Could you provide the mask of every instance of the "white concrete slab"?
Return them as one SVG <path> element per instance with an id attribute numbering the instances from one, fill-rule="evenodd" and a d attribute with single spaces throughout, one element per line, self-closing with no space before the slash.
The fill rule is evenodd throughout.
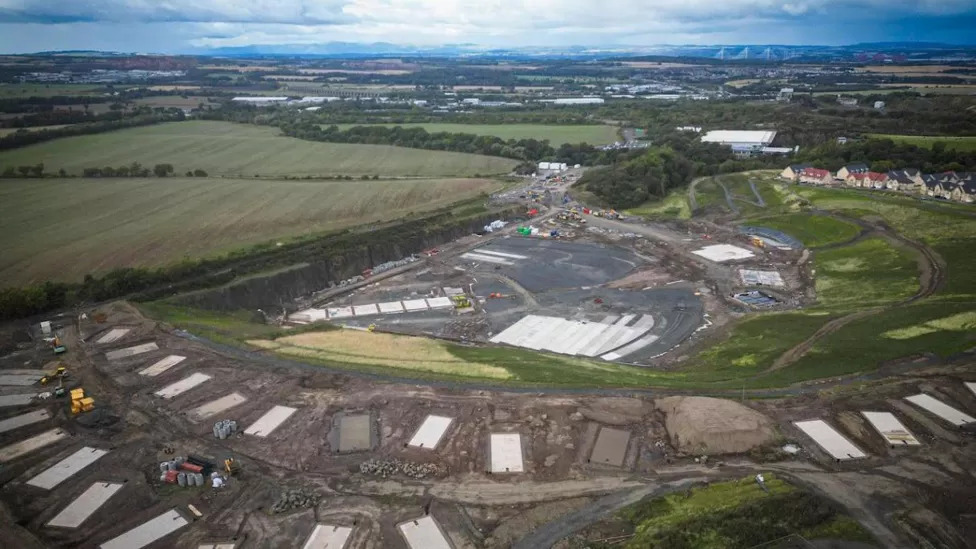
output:
<path id="1" fill-rule="evenodd" d="M 302 549 L 344 549 L 352 532 L 352 528 L 323 524 L 317 524 L 307 539 Z"/>
<path id="2" fill-rule="evenodd" d="M 616 325 L 625 326 L 629 324 L 637 316 L 634 314 L 625 314 L 614 324 Z"/>
<path id="3" fill-rule="evenodd" d="M 85 446 L 73 453 L 31 479 L 26 484 L 44 489 L 50 490 L 107 454 L 108 451 Z"/>
<path id="4" fill-rule="evenodd" d="M 42 375 L 26 374 L 6 374 L 4 375 L 0 375 L 0 386 L 30 386 L 35 384 L 41 379 Z"/>
<path id="5" fill-rule="evenodd" d="M 425 299 L 416 299 L 414 300 L 404 300 L 402 304 L 405 310 L 409 312 L 416 311 L 428 310 L 428 306 Z"/>
<path id="6" fill-rule="evenodd" d="M 867 457 L 863 452 L 831 426 L 824 421 L 816 420 L 794 422 L 794 424 L 811 438 L 822 448 L 837 460 L 846 460 Z"/>
<path id="7" fill-rule="evenodd" d="M 186 526 L 189 522 L 174 509 L 172 509 L 100 545 L 100 549 L 140 549 Z"/>
<path id="8" fill-rule="evenodd" d="M 60 429 L 53 429 L 39 434 L 31 438 L 0 448 L 0 463 L 5 463 L 49 445 L 69 436 L 68 433 Z"/>
<path id="9" fill-rule="evenodd" d="M 292 415 L 298 410 L 290 407 L 277 405 L 262 416 L 244 431 L 247 434 L 261 437 L 265 437 L 269 435 Z"/>
<path id="10" fill-rule="evenodd" d="M 630 327 L 615 325 L 615 328 L 619 328 L 617 335 L 605 343 L 600 349 L 597 354 L 604 354 L 626 345 L 647 331 Z"/>
<path id="11" fill-rule="evenodd" d="M 888 443 L 893 446 L 916 446 L 921 444 L 908 429 L 892 414 L 888 412 L 881 412 L 861 411 L 862 414 Z"/>
<path id="12" fill-rule="evenodd" d="M 330 319 L 335 319 L 350 318 L 354 316 L 354 313 L 352 307 L 339 307 L 337 308 L 330 308 L 327 310 Z"/>
<path id="13" fill-rule="evenodd" d="M 976 382 L 964 382 L 965 386 L 968 387 L 976 396 Z"/>
<path id="14" fill-rule="evenodd" d="M 659 339 L 658 335 L 650 334 L 635 340 L 629 344 L 609 353 L 601 355 L 601 359 L 609 361 L 615 361 L 634 353 L 653 343 Z"/>
<path id="15" fill-rule="evenodd" d="M 429 298 L 426 300 L 428 305 L 431 309 L 438 309 L 453 308 L 453 303 L 450 298 L 446 297 L 438 297 L 434 298 Z"/>
<path id="16" fill-rule="evenodd" d="M 973 417 L 958 410 L 926 394 L 919 394 L 904 398 L 908 401 L 957 426 L 962 426 L 976 421 Z"/>
<path id="17" fill-rule="evenodd" d="M 465 293 L 463 289 L 458 287 L 443 287 L 442 289 L 447 296 L 451 297 L 461 295 Z"/>
<path id="18" fill-rule="evenodd" d="M 428 415 L 423 422 L 407 445 L 427 449 L 434 449 L 437 445 L 453 421 L 453 418 L 433 415 Z"/>
<path id="19" fill-rule="evenodd" d="M 705 247 L 696 251 L 691 252 L 711 261 L 718 262 L 724 262 L 749 258 L 754 256 L 753 252 L 740 247 L 726 244 L 718 244 Z"/>
<path id="20" fill-rule="evenodd" d="M 600 323 L 591 323 L 592 325 L 590 329 L 585 333 L 580 336 L 577 340 L 567 347 L 567 354 L 578 355 L 582 353 L 591 343 L 599 338 L 603 334 L 613 327 Z"/>
<path id="21" fill-rule="evenodd" d="M 174 366 L 185 360 L 186 357 L 175 355 L 169 355 L 139 372 L 142 375 L 152 377 L 158 376 Z"/>
<path id="22" fill-rule="evenodd" d="M 485 249 L 487 248 L 476 249 L 475 252 L 481 254 L 486 254 L 499 257 L 513 259 L 528 259 L 528 256 L 521 255 L 507 252 Z"/>
<path id="23" fill-rule="evenodd" d="M 235 549 L 236 543 L 234 542 L 219 542 L 217 543 L 206 543 L 198 545 L 196 549 Z"/>
<path id="24" fill-rule="evenodd" d="M 461 255 L 462 258 L 470 260 L 502 265 L 514 265 L 513 261 L 504 258 L 491 255 L 473 252 L 469 252 Z"/>
<path id="25" fill-rule="evenodd" d="M 785 285 L 780 273 L 776 271 L 765 271 L 745 269 L 740 269 L 739 274 L 743 284 L 750 285 L 757 285 L 777 287 L 781 287 Z"/>
<path id="26" fill-rule="evenodd" d="M 28 405 L 32 403 L 36 393 L 28 393 L 26 394 L 22 394 L 0 395 L 0 407 L 11 407 Z"/>
<path id="27" fill-rule="evenodd" d="M 115 328 L 106 333 L 96 340 L 96 344 L 105 344 L 113 342 L 118 340 L 125 336 L 130 330 L 129 328 Z"/>
<path id="28" fill-rule="evenodd" d="M 16 416 L 0 421 L 0 433 L 14 430 L 18 428 L 22 427 L 50 419 L 51 415 L 46 409 L 41 409 Z"/>
<path id="29" fill-rule="evenodd" d="M 360 305 L 353 306 L 353 311 L 355 316 L 371 316 L 379 314 L 378 306 L 373 302 L 372 304 Z"/>
<path id="30" fill-rule="evenodd" d="M 153 393 L 162 398 L 169 399 L 173 398 L 213 378 L 209 375 L 197 372 L 179 381 L 169 385 Z"/>
<path id="31" fill-rule="evenodd" d="M 398 525 L 400 531 L 410 549 L 452 549 L 452 546 L 446 537 L 440 526 L 431 515 L 427 515 L 420 518 L 404 522 Z"/>
<path id="32" fill-rule="evenodd" d="M 325 309 L 314 308 L 309 308 L 292 314 L 288 317 L 291 319 L 300 320 L 311 322 L 328 319 L 328 315 Z"/>
<path id="33" fill-rule="evenodd" d="M 199 420 L 205 419 L 223 412 L 240 404 L 246 402 L 247 398 L 239 393 L 235 392 L 199 406 L 190 411 L 189 415 L 193 418 Z"/>
<path id="34" fill-rule="evenodd" d="M 601 320 L 600 319 L 600 323 L 607 324 L 614 324 L 617 320 L 620 317 L 617 315 L 610 314 L 606 316 Z"/>
<path id="35" fill-rule="evenodd" d="M 603 348 L 612 340 L 615 340 L 625 331 L 629 329 L 627 327 L 614 324 L 610 326 L 589 342 L 584 348 L 580 350 L 579 354 L 583 356 L 593 357 L 598 355 Z"/>
<path id="36" fill-rule="evenodd" d="M 67 506 L 57 515 L 46 524 L 52 527 L 77 528 L 111 498 L 119 490 L 124 486 L 120 483 L 96 482 Z"/>
<path id="37" fill-rule="evenodd" d="M 518 473 L 523 472 L 523 463 L 521 438 L 519 433 L 490 434 L 490 470 L 494 473 Z"/>
<path id="38" fill-rule="evenodd" d="M 105 353 L 106 358 L 109 360 L 116 360 L 129 357 L 148 352 L 158 350 L 158 346 L 155 342 L 151 342 L 131 347 L 116 350 Z"/>
<path id="39" fill-rule="evenodd" d="M 404 308 L 402 302 L 398 301 L 393 302 L 389 302 L 379 303 L 378 307 L 381 314 L 388 314 L 403 313 L 405 309 Z"/>

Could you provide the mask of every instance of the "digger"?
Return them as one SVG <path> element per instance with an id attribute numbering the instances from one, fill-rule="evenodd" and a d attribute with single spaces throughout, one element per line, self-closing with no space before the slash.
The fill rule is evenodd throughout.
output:
<path id="1" fill-rule="evenodd" d="M 66 367 L 59 363 L 54 373 L 44 375 L 40 380 L 40 385 L 46 385 L 56 379 L 63 379 L 68 377 L 69 375 Z"/>

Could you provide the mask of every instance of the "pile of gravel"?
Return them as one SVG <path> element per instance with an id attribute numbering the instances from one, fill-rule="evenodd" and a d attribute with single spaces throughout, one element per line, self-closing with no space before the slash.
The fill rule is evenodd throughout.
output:
<path id="1" fill-rule="evenodd" d="M 287 490 L 283 491 L 279 498 L 271 508 L 271 512 L 275 514 L 283 513 L 293 509 L 299 509 L 313 507 L 317 505 L 321 499 L 321 496 L 313 490 L 308 488 L 299 488 L 301 489 Z"/>
<path id="2" fill-rule="evenodd" d="M 400 475 L 406 476 L 415 479 L 421 479 L 441 473 L 441 469 L 438 465 L 431 463 L 416 463 L 397 459 L 387 460 L 370 459 L 360 464 L 360 473 L 367 475 L 377 475 L 383 478 L 387 478 L 391 476 Z"/>

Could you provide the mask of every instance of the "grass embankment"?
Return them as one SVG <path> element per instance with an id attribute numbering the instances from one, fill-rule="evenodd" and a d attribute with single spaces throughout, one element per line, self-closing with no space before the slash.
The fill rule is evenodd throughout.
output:
<path id="1" fill-rule="evenodd" d="M 970 136 L 927 136 L 905 135 L 883 134 L 867 134 L 868 137 L 879 139 L 889 139 L 898 143 L 904 143 L 931 149 L 934 144 L 938 143 L 942 143 L 947 150 L 950 149 L 961 151 L 971 151 L 976 150 L 976 137 Z"/>
<path id="2" fill-rule="evenodd" d="M 829 310 L 857 309 L 886 304 L 908 298 L 917 292 L 919 287 L 917 262 L 908 252 L 896 248 L 882 238 L 874 237 L 865 239 L 851 245 L 817 252 L 815 256 L 816 274 L 815 286 L 820 306 Z"/>
<path id="3" fill-rule="evenodd" d="M 813 248 L 846 242 L 857 236 L 860 231 L 859 227 L 851 223 L 823 215 L 807 213 L 789 213 L 791 214 L 776 215 L 768 217 L 757 217 L 743 221 L 742 224 L 752 226 L 764 227 L 781 231 L 801 241 L 806 247 Z"/>
<path id="4" fill-rule="evenodd" d="M 682 188 L 673 190 L 664 198 L 660 200 L 645 203 L 640 206 L 624 211 L 624 215 L 642 217 L 652 219 L 661 218 L 684 219 L 690 219 L 692 213 L 687 198 L 687 189 Z"/>
<path id="5" fill-rule="evenodd" d="M 855 521 L 846 515 L 834 504 L 820 497 L 792 486 L 770 474 L 764 476 L 769 493 L 764 492 L 751 477 L 694 488 L 687 492 L 645 500 L 619 511 L 615 517 L 603 523 L 608 527 L 624 533 L 610 539 L 615 543 L 589 542 L 588 547 L 607 548 L 727 549 L 751 547 L 792 535 L 799 535 L 808 540 L 822 539 L 843 540 L 873 543 L 873 537 Z"/>
<path id="6" fill-rule="evenodd" d="M 500 182 L 482 179 L 331 181 L 278 181 L 212 178 L 122 179 L 82 179 L 7 180 L 0 183 L 0 201 L 3 205 L 0 226 L 0 287 L 40 280 L 72 281 L 123 266 L 158 266 L 188 258 L 206 257 L 274 239 L 308 236 L 357 225 L 402 219 L 416 213 L 435 210 L 500 189 Z"/>
<path id="7" fill-rule="evenodd" d="M 584 142 L 593 145 L 612 143 L 619 140 L 617 127 L 602 125 L 555 125 L 533 124 L 475 124 L 453 123 L 386 123 L 384 124 L 336 124 L 340 130 L 346 130 L 353 127 L 378 125 L 390 128 L 399 126 L 405 128 L 423 128 L 429 133 L 445 132 L 492 136 L 506 140 L 513 139 L 517 140 L 524 139 L 548 140 L 555 147 L 568 143 L 575 144 Z M 330 124 L 321 124 L 321 128 L 327 128 Z"/>
<path id="8" fill-rule="evenodd" d="M 84 168 L 128 165 L 135 161 L 147 166 L 163 163 L 173 164 L 177 174 L 201 168 L 211 175 L 279 177 L 283 176 L 368 175 L 424 177 L 449 177 L 508 173 L 517 164 L 516 160 L 472 154 L 414 149 L 393 146 L 313 142 L 282 136 L 277 128 L 212 121 L 186 121 L 134 128 L 104 133 L 58 139 L 0 153 L 0 167 L 43 164 L 49 174 L 63 168 L 70 174 L 81 175 Z"/>

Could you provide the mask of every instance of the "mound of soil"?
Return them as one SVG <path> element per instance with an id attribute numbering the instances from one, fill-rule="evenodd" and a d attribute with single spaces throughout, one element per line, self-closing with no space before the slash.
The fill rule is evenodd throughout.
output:
<path id="1" fill-rule="evenodd" d="M 666 417 L 665 426 L 669 434 L 672 446 L 682 452 L 714 454 L 740 453 L 773 441 L 777 436 L 771 420 L 765 416 L 741 404 L 728 400 L 705 397 L 668 397 L 654 401 L 655 405 Z"/>

